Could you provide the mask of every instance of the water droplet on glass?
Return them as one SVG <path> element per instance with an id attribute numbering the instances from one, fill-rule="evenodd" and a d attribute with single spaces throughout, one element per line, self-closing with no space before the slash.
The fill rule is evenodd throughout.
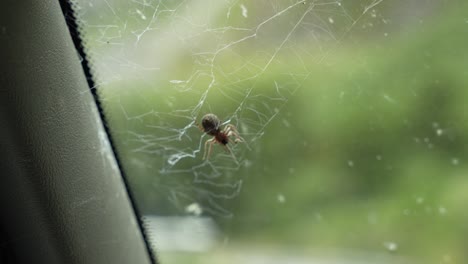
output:
<path id="1" fill-rule="evenodd" d="M 416 200 L 417 205 L 418 204 L 422 204 L 424 202 L 424 198 L 422 197 L 417 197 Z"/>
<path id="2" fill-rule="evenodd" d="M 277 198 L 278 202 L 283 204 L 284 202 L 285 204 L 286 199 L 284 195 L 280 193 L 277 195 Z"/>
<path id="3" fill-rule="evenodd" d="M 200 216 L 201 215 L 203 211 L 201 207 L 198 203 L 193 203 L 189 205 L 184 210 L 188 213 L 196 216 Z"/>
<path id="4" fill-rule="evenodd" d="M 445 207 L 441 206 L 438 208 L 439 215 L 440 214 L 441 215 L 445 215 L 447 213 L 447 209 Z"/>
<path id="5" fill-rule="evenodd" d="M 443 130 L 439 128 L 439 129 L 436 130 L 436 132 L 437 136 L 441 136 L 443 134 Z"/>
<path id="6" fill-rule="evenodd" d="M 252 167 L 253 163 L 251 160 L 246 159 L 245 161 L 244 159 L 243 165 L 245 168 L 249 168 Z"/>
<path id="7" fill-rule="evenodd" d="M 392 252 L 396 251 L 398 248 L 398 244 L 394 242 L 388 241 L 386 242 L 383 243 L 383 244 L 386 249 Z"/>

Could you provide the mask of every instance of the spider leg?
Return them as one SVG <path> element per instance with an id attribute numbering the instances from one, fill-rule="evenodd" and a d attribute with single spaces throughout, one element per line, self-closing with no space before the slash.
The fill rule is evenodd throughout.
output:
<path id="1" fill-rule="evenodd" d="M 236 163 L 236 164 L 240 164 L 239 163 L 236 158 L 234 154 L 230 148 L 228 147 L 230 146 L 224 145 L 223 146 L 227 152 L 229 152 Z"/>
<path id="2" fill-rule="evenodd" d="M 245 142 L 245 140 L 239 135 L 235 132 L 231 130 L 227 132 L 227 136 L 229 137 L 234 136 L 235 140 L 234 138 L 234 143 Z"/>
<path id="3" fill-rule="evenodd" d="M 208 159 L 209 159 L 209 157 L 211 153 L 213 145 L 216 141 L 215 142 L 215 138 L 213 138 L 208 140 L 207 140 L 204 145 L 204 154 L 202 159 L 204 160 L 205 158 Z M 209 143 L 209 147 L 208 145 Z"/>
<path id="4" fill-rule="evenodd" d="M 224 133 L 226 133 L 228 137 L 233 136 L 235 137 L 234 143 L 242 142 L 246 142 L 245 141 L 239 134 L 235 126 L 231 124 L 229 124 L 225 126 Z"/>

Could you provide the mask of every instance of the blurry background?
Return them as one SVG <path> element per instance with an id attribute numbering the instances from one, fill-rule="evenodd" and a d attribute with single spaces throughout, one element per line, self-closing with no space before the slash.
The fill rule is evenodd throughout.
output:
<path id="1" fill-rule="evenodd" d="M 463 1 L 422 0 L 296 1 L 236 1 L 78 0 L 77 4 L 83 33 L 111 130 L 137 203 L 146 220 L 148 233 L 162 263 L 467 263 L 468 223 L 468 168 L 466 146 L 468 139 L 468 51 L 468 5 Z M 200 131 L 197 124 L 205 113 L 215 113 L 223 122 L 235 125 L 246 142 L 231 146 L 238 163 L 217 144 L 209 160 L 203 161 L 204 142 L 210 138 Z"/>

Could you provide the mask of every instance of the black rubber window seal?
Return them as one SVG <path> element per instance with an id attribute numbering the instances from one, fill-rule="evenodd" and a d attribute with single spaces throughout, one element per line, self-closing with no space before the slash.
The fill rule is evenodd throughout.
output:
<path id="1" fill-rule="evenodd" d="M 108 137 L 112 151 L 114 153 L 117 165 L 122 175 L 123 181 L 131 202 L 132 207 L 138 220 L 139 227 L 143 236 L 147 250 L 153 264 L 158 264 L 155 254 L 150 244 L 149 239 L 146 233 L 141 215 L 136 203 L 128 182 L 119 156 L 115 146 L 111 131 L 106 119 L 105 115 L 93 76 L 91 70 L 87 55 L 83 43 L 80 30 L 78 25 L 79 25 L 73 6 L 73 2 L 69 0 L 59 0 L 61 8 L 73 42 L 76 49 L 81 59 L 81 64 L 90 90 L 93 96 L 95 102 L 106 133 Z"/>

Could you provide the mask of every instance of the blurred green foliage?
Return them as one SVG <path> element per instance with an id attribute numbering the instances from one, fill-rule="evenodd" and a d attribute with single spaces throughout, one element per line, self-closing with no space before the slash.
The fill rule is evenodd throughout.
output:
<path id="1" fill-rule="evenodd" d="M 423 263 L 468 262 L 468 255 L 464 247 L 468 236 L 468 212 L 465 207 L 468 200 L 468 171 L 466 147 L 468 142 L 468 51 L 467 4 L 439 12 L 430 20 L 399 35 L 363 41 L 351 34 L 328 54 L 324 63 L 313 62 L 305 66 L 281 54 L 277 59 L 282 64 L 275 64 L 256 81 L 255 90 L 266 96 L 275 96 L 275 90 L 271 88 L 271 79 L 280 82 L 284 72 L 305 72 L 310 74 L 264 131 L 264 135 L 253 143 L 251 152 L 245 151 L 242 157 L 252 162 L 251 166 L 241 168 L 233 173 L 244 180 L 240 195 L 222 202 L 224 207 L 233 212 L 234 218 L 217 218 L 224 233 L 233 241 L 304 249 L 327 248 L 346 248 L 386 252 L 385 243 L 390 242 L 398 244 L 398 249 L 392 253 L 421 259 Z M 166 160 L 155 161 L 155 157 L 149 154 L 134 154 L 135 145 L 126 131 L 136 131 L 143 135 L 150 135 L 153 130 L 146 125 L 158 123 L 157 114 L 130 122 L 122 113 L 122 107 L 128 113 L 145 113 L 156 104 L 161 112 L 193 105 L 200 99 L 170 89 L 154 91 L 124 88 L 167 84 L 136 83 L 132 80 L 103 96 L 110 99 L 117 89 L 120 95 L 118 100 L 110 100 L 106 108 L 131 185 L 143 213 L 171 213 L 164 193 L 157 184 L 191 182 L 191 177 L 180 179 L 158 178 L 157 170 L 149 173 L 134 166 L 134 159 L 152 164 L 152 168 L 162 167 Z M 236 106 L 235 102 L 227 102 L 222 94 L 213 91 L 208 99 L 210 108 L 223 113 Z M 187 168 L 201 162 L 197 157 L 186 164 Z M 253 113 L 242 113 L 238 126 Z M 174 148 L 183 149 L 186 141 L 174 143 Z M 233 68 L 238 62 L 234 59 L 227 57 L 219 60 L 231 61 Z M 179 128 L 191 121 L 182 119 L 178 122 Z M 194 125 L 189 131 L 195 135 L 199 132 Z M 199 141 L 194 141 L 191 147 L 196 148 Z"/>

